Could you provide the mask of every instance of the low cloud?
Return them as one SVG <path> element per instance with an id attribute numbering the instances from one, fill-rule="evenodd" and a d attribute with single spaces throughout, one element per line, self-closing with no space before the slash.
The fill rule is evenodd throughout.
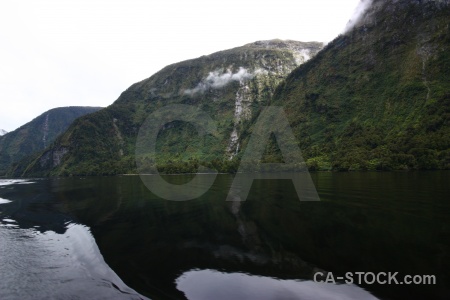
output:
<path id="1" fill-rule="evenodd" d="M 364 14 L 367 10 L 372 4 L 373 0 L 360 0 L 360 2 L 354 11 L 352 16 L 348 22 L 344 31 L 345 34 L 349 31 L 363 19 Z"/>
<path id="2" fill-rule="evenodd" d="M 196 87 L 192 89 L 188 89 L 184 91 L 184 94 L 191 95 L 198 93 L 204 92 L 209 89 L 212 88 L 218 89 L 223 87 L 234 81 L 241 81 L 251 79 L 257 74 L 262 72 L 258 70 L 253 73 L 249 72 L 246 68 L 240 67 L 238 71 L 235 73 L 228 69 L 225 73 L 217 70 L 209 73 L 207 77 L 203 79 Z"/>

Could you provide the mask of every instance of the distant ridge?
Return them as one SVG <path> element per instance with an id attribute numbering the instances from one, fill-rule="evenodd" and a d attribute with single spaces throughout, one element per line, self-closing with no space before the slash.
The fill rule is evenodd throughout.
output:
<path id="1" fill-rule="evenodd" d="M 0 137 L 0 175 L 4 175 L 6 171 L 11 165 L 36 152 L 41 151 L 51 144 L 56 138 L 60 134 L 65 131 L 76 118 L 98 111 L 101 107 L 64 107 L 52 109 L 42 114 L 19 128 Z"/>

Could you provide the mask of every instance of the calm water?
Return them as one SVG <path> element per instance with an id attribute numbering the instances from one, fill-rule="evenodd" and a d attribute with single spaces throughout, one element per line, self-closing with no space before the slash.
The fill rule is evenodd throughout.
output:
<path id="1" fill-rule="evenodd" d="M 247 202 L 225 202 L 233 175 L 219 175 L 211 189 L 199 199 L 183 202 L 176 202 L 159 199 L 148 190 L 138 176 L 52 179 L 40 179 L 24 181 L 0 180 L 0 299 L 187 299 L 191 300 L 228 299 L 421 299 L 450 299 L 450 218 L 450 172 L 419 172 L 415 173 L 313 173 L 312 178 L 320 197 L 321 202 L 300 202 L 290 180 L 259 180 L 254 182 Z M 359 285 L 314 283 L 312 274 L 319 272 L 332 272 L 337 277 L 349 272 L 399 272 L 399 276 L 431 274 L 437 277 L 437 285 Z M 189 180 L 190 176 L 168 176 L 166 180 L 177 183 Z"/>

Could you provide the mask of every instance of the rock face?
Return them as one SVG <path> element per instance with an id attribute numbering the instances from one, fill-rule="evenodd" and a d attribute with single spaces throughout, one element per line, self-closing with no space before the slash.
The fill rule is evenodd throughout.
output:
<path id="1" fill-rule="evenodd" d="M 40 157 L 39 161 L 41 168 L 52 168 L 56 167 L 60 165 L 61 161 L 68 151 L 68 149 L 64 147 L 63 147 L 56 149 L 52 149 L 51 151 L 47 151 Z"/>
<path id="2" fill-rule="evenodd" d="M 355 169 L 383 170 L 396 169 L 446 169 L 450 168 L 450 59 L 450 1 L 416 0 L 373 0 L 361 16 L 350 30 L 327 45 L 317 56 L 294 71 L 279 88 L 273 97 L 272 105 L 284 105 L 308 164 L 311 168 L 344 170 Z"/>
<path id="3" fill-rule="evenodd" d="M 63 107 L 50 110 L 39 116 L 30 122 L 13 131 L 6 134 L 0 137 L 0 175 L 4 175 L 7 170 L 14 164 L 34 153 L 42 151 L 54 141 L 58 135 L 65 131 L 73 121 L 77 118 L 99 110 L 99 107 Z"/>
<path id="4" fill-rule="evenodd" d="M 2 129 L 0 129 L 0 136 L 2 136 L 6 134 L 7 132 L 8 134 L 8 132 Z"/>
<path id="5" fill-rule="evenodd" d="M 76 175 L 111 174 L 135 172 L 134 151 L 137 133 L 146 117 L 159 108 L 171 104 L 186 104 L 196 106 L 210 115 L 218 123 L 218 131 L 214 139 L 200 140 L 196 131 L 188 125 L 175 122 L 166 126 L 160 133 L 158 140 L 159 160 L 163 169 L 168 172 L 187 171 L 186 168 L 195 167 L 198 161 L 232 162 L 240 152 L 242 141 L 248 134 L 247 130 L 262 106 L 267 105 L 277 85 L 297 67 L 318 53 L 324 44 L 315 42 L 307 43 L 292 41 L 271 40 L 252 43 L 239 47 L 167 66 L 149 78 L 132 85 L 109 107 L 77 121 L 38 159 L 34 159 L 32 163 L 20 169 L 26 173 L 14 175 Z M 65 155 L 58 155 L 63 148 Z"/>

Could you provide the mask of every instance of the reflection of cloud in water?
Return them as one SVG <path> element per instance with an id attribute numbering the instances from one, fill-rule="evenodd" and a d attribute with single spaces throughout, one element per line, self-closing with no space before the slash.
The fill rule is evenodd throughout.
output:
<path id="1" fill-rule="evenodd" d="M 31 181 L 30 181 L 26 179 L 0 179 L 0 187 L 14 184 L 30 184 L 35 182 Z"/>
<path id="2" fill-rule="evenodd" d="M 88 228 L 82 225 L 74 224 L 68 224 L 66 232 L 62 234 L 58 234 L 52 231 L 41 233 L 32 229 L 8 228 L 0 227 L 0 264 L 2 268 L 0 275 L 0 299 L 45 299 L 49 298 L 60 299 L 146 299 L 127 286 L 123 282 L 105 262 Z M 13 219 L 2 219 L 6 223 L 13 223 Z"/>
<path id="3" fill-rule="evenodd" d="M 244 300 L 248 299 L 269 300 L 285 299 L 288 300 L 312 299 L 323 300 L 337 300 L 341 299 L 352 300 L 373 300 L 377 299 L 367 291 L 355 285 L 340 285 L 321 283 L 316 283 L 312 281 L 282 280 L 266 277 L 257 276 L 239 273 L 224 273 L 214 270 L 194 270 L 183 273 L 176 281 L 177 289 L 184 292 L 186 296 L 189 300 L 226 300 L 237 299 Z"/>
<path id="4" fill-rule="evenodd" d="M 12 202 L 12 201 L 6 199 L 0 198 L 0 204 L 6 204 Z"/>

